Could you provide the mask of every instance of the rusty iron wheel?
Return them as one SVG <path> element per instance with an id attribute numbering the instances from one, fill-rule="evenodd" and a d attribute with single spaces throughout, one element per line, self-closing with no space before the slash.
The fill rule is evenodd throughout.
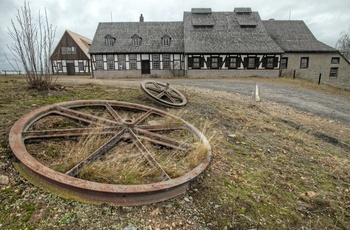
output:
<path id="1" fill-rule="evenodd" d="M 192 180 L 202 173 L 208 167 L 211 157 L 211 148 L 207 139 L 199 130 L 189 123 L 176 116 L 154 108 L 138 104 L 117 101 L 99 100 L 82 100 L 58 103 L 39 108 L 25 115 L 14 124 L 9 135 L 9 144 L 14 154 L 19 161 L 19 166 L 21 174 L 36 185 L 40 185 L 62 197 L 74 199 L 83 202 L 100 204 L 105 203 L 121 206 L 131 206 L 148 204 L 163 201 L 177 196 L 184 193 Z M 107 156 L 113 154 L 121 145 L 128 146 L 128 150 L 123 149 L 118 155 L 126 154 L 131 151 L 137 152 L 146 163 L 146 167 L 151 167 L 157 171 L 155 179 L 139 184 L 120 184 L 83 179 L 79 177 L 81 170 L 97 161 L 102 162 L 103 166 L 109 164 Z M 72 158 L 76 162 L 73 166 L 62 171 L 56 170 L 58 161 L 53 161 L 52 165 L 47 165 L 45 160 L 50 153 L 57 160 L 62 153 L 49 151 L 51 147 L 57 145 L 72 149 L 67 143 L 79 143 L 79 139 L 87 138 L 89 136 L 103 136 L 105 141 L 94 150 L 80 157 L 62 156 Z M 205 155 L 190 170 L 178 175 L 169 173 L 169 169 L 159 158 L 166 159 L 181 153 L 185 160 L 173 162 L 175 167 L 177 163 L 187 161 L 186 156 L 194 152 L 194 146 L 199 144 L 205 149 Z M 64 159 L 63 163 L 67 161 L 72 159 Z"/>
<path id="2" fill-rule="evenodd" d="M 179 91 L 175 88 L 171 87 L 169 83 L 164 83 L 156 81 L 148 80 L 146 80 L 141 82 L 141 88 L 150 98 L 163 105 L 173 107 L 181 107 L 187 104 L 187 100 L 185 96 Z"/>

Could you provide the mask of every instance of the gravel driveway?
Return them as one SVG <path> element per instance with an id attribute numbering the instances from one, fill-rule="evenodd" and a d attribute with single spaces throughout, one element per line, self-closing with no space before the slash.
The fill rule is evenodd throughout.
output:
<path id="1" fill-rule="evenodd" d="M 260 99 L 267 100 L 287 105 L 303 111 L 308 112 L 329 119 L 338 121 L 345 124 L 350 125 L 350 98 L 337 95 L 332 95 L 300 88 L 286 84 L 279 83 L 265 82 L 260 79 L 258 83 Z M 254 92 L 256 83 L 250 79 L 238 78 L 240 79 L 153 79 L 156 81 L 168 82 L 173 85 L 194 87 L 214 90 L 217 91 L 233 92 L 249 96 Z M 62 76 L 58 82 L 73 83 L 73 82 L 117 85 L 125 82 L 135 84 L 140 84 L 141 81 L 146 79 L 91 79 L 91 77 L 81 77 L 81 76 L 73 78 L 69 76 Z"/>
<path id="2" fill-rule="evenodd" d="M 217 91 L 233 92 L 248 96 L 252 95 L 255 89 L 255 84 L 257 84 L 259 89 L 259 95 L 261 99 L 284 104 L 298 109 L 305 112 L 309 112 L 316 115 L 341 122 L 350 125 L 350 98 L 347 98 L 336 95 L 331 95 L 299 88 L 285 84 L 265 82 L 260 82 L 256 83 L 251 81 L 241 80 L 230 80 L 226 79 L 214 80 L 209 80 L 197 79 L 195 80 L 186 80 L 170 81 L 174 84 L 209 89 Z"/>

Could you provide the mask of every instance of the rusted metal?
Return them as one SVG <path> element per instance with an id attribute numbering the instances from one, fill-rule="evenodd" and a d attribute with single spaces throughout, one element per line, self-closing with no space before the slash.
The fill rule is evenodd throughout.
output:
<path id="1" fill-rule="evenodd" d="M 181 107 L 187 104 L 187 100 L 185 96 L 179 91 L 172 87 L 171 88 L 169 83 L 164 83 L 156 81 L 148 80 L 146 80 L 141 82 L 141 88 L 150 98 L 163 105 L 173 107 Z"/>
<path id="2" fill-rule="evenodd" d="M 114 205 L 126 206 L 143 205 L 170 199 L 184 193 L 188 187 L 190 182 L 206 169 L 211 159 L 211 149 L 208 141 L 202 133 L 192 125 L 178 117 L 160 110 L 146 106 L 126 102 L 99 100 L 84 100 L 64 102 L 39 108 L 20 118 L 13 126 L 9 135 L 9 141 L 11 149 L 20 162 L 25 175 L 30 175 L 42 184 L 55 189 L 50 190 L 54 192 L 65 197 L 73 198 L 84 202 L 99 203 L 108 203 Z M 151 165 L 159 169 L 162 173 L 163 181 L 139 185 L 131 185 L 107 183 L 100 183 L 75 177 L 82 166 L 101 158 L 105 154 L 123 140 L 127 140 L 131 145 L 135 146 L 148 162 Z M 65 173 L 58 172 L 41 163 L 28 152 L 27 144 L 40 140 L 75 138 L 91 135 L 91 133 L 98 135 L 112 134 L 112 138 Z M 175 151 L 192 149 L 194 145 L 186 140 L 179 140 L 163 133 L 180 130 L 192 133 L 196 140 L 205 146 L 207 155 L 195 168 L 181 176 L 174 178 L 170 177 L 148 149 L 143 145 L 143 141 L 148 141 L 154 145 L 164 146 Z M 60 116 L 70 118 L 76 121 L 90 124 L 90 126 L 82 127 L 71 127 L 59 129 L 39 129 L 35 125 L 45 118 L 51 116 Z M 100 117 L 83 111 L 82 108 L 96 108 L 96 107 L 105 109 L 111 118 Z M 154 116 L 161 117 L 167 117 L 167 120 L 177 122 L 160 124 L 156 122 L 145 122 L 153 119 Z M 136 112 L 132 115 L 121 117 L 120 110 Z"/>

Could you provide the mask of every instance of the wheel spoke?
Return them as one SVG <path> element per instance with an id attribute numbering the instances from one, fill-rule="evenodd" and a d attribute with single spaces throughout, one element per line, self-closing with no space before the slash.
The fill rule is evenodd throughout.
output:
<path id="1" fill-rule="evenodd" d="M 129 132 L 133 140 L 135 145 L 142 154 L 147 160 L 150 165 L 150 166 L 158 168 L 162 173 L 162 176 L 164 180 L 168 180 L 172 179 L 170 177 L 152 155 L 142 143 L 134 132 L 130 129 L 129 128 Z"/>
<path id="2" fill-rule="evenodd" d="M 67 175 L 72 176 L 76 176 L 80 168 L 81 168 L 86 164 L 96 160 L 103 156 L 105 154 L 119 143 L 121 139 L 123 134 L 125 133 L 125 129 L 122 130 L 103 145 L 100 147 L 94 152 L 86 158 L 71 169 L 67 172 L 66 173 Z"/>
<path id="3" fill-rule="evenodd" d="M 170 93 L 166 92 L 168 93 L 165 94 L 168 99 L 173 103 L 176 104 L 177 103 Z"/>
<path id="4" fill-rule="evenodd" d="M 134 129 L 134 130 L 138 137 L 160 145 L 169 147 L 175 149 L 181 150 L 183 151 L 193 147 L 193 145 L 188 143 L 178 141 L 178 140 L 162 135 L 137 128 Z"/>
<path id="5" fill-rule="evenodd" d="M 120 129 L 120 127 L 97 127 L 95 128 L 74 128 L 70 129 L 50 130 L 30 131 L 26 131 L 22 132 L 24 142 L 25 141 L 39 139 L 61 138 L 66 137 L 74 137 L 90 135 L 108 134 L 115 133 L 116 130 Z"/>
<path id="6" fill-rule="evenodd" d="M 110 120 L 89 114 L 84 113 L 82 112 L 76 111 L 72 109 L 65 108 L 61 106 L 55 106 L 56 111 L 53 111 L 56 113 L 62 116 L 63 116 L 74 119 L 92 124 L 99 125 L 111 125 L 109 126 L 116 125 L 121 125 L 118 122 Z"/>
<path id="7" fill-rule="evenodd" d="M 163 100 L 161 98 L 166 95 L 165 92 L 162 92 L 157 95 L 156 96 L 159 100 Z"/>
<path id="8" fill-rule="evenodd" d="M 139 117 L 134 121 L 134 125 L 137 125 L 144 121 L 146 119 L 152 114 L 154 113 L 152 112 L 154 111 L 150 110 L 148 111 L 144 114 Z"/>
<path id="9" fill-rule="evenodd" d="M 109 103 L 106 103 L 106 107 L 109 112 L 117 122 L 122 122 L 122 118 L 120 116 L 112 107 Z"/>
<path id="10" fill-rule="evenodd" d="M 162 92 L 163 91 L 159 88 L 157 88 L 150 86 L 146 86 L 146 89 L 154 91 L 158 93 Z"/>
<path id="11" fill-rule="evenodd" d="M 180 130 L 184 128 L 185 127 L 181 124 L 182 125 L 176 124 L 167 124 L 163 125 L 141 125 L 137 126 L 138 128 L 149 131 L 165 131 Z"/>
<path id="12" fill-rule="evenodd" d="M 168 92 L 169 94 L 170 96 L 171 94 L 171 97 L 175 98 L 182 101 L 184 99 L 180 96 L 182 95 L 179 95 L 176 91 L 172 90 Z"/>

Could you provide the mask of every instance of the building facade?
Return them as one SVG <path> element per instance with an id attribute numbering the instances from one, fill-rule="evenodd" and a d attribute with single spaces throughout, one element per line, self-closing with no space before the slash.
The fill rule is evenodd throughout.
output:
<path id="1" fill-rule="evenodd" d="M 303 21 L 281 21 L 270 20 L 266 21 L 263 21 L 265 27 L 271 37 L 284 51 L 281 59 L 280 74 L 282 76 L 289 76 L 298 77 L 331 85 L 342 88 L 350 89 L 350 64 L 348 60 L 344 58 L 342 54 L 337 50 L 324 44 L 316 39 Z"/>
<path id="2" fill-rule="evenodd" d="M 88 52 L 91 45 L 91 39 L 89 39 L 73 32 L 68 30 L 66 30 L 59 42 L 50 58 L 52 66 L 53 73 L 56 74 L 74 75 L 77 74 L 91 74 L 91 66 L 90 55 Z"/>
<path id="3" fill-rule="evenodd" d="M 106 78 L 154 76 L 174 77 L 178 76 L 193 77 L 241 77 L 258 76 L 267 77 L 290 76 L 306 78 L 312 80 L 319 80 L 321 74 L 321 82 L 350 89 L 350 64 L 337 50 L 324 44 L 316 39 L 303 21 L 295 21 L 261 20 L 259 14 L 249 8 L 236 8 L 232 11 L 224 12 L 214 12 L 209 8 L 194 8 L 189 12 L 184 12 L 183 21 L 179 22 L 145 22 L 142 14 L 138 22 L 112 22 L 99 24 L 90 49 L 92 72 L 94 78 Z"/>

